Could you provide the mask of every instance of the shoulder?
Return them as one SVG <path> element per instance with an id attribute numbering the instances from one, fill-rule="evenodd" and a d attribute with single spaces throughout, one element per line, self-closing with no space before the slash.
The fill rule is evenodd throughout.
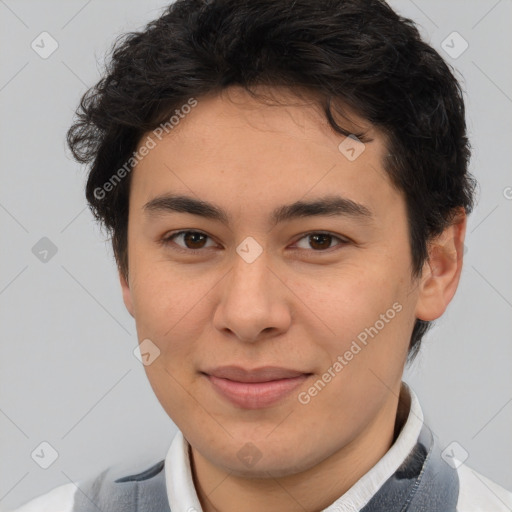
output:
<path id="1" fill-rule="evenodd" d="M 457 510 L 461 512 L 487 512 L 491 510 L 494 512 L 510 512 L 512 509 L 512 493 L 464 464 L 462 464 L 458 469 L 457 473 L 459 478 L 459 497 L 457 505 Z"/>
<path id="2" fill-rule="evenodd" d="M 11 512 L 72 512 L 74 501 L 74 497 L 77 487 L 74 483 L 70 483 L 54 488 L 49 492 L 33 499 Z"/>
<path id="3" fill-rule="evenodd" d="M 127 510 L 135 495 L 142 490 L 156 490 L 156 485 L 160 484 L 164 474 L 164 459 L 157 462 L 139 461 L 132 460 L 118 463 L 110 466 L 102 471 L 80 481 L 59 486 L 46 493 L 35 498 L 16 509 L 8 512 L 78 512 L 89 508 L 92 500 L 102 510 L 110 510 L 111 504 L 121 502 L 127 505 Z"/>

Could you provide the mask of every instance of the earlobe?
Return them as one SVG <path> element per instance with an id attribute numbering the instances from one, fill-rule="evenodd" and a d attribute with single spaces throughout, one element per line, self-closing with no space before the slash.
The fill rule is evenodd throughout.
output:
<path id="1" fill-rule="evenodd" d="M 419 295 L 416 310 L 416 318 L 426 321 L 431 321 L 440 317 L 444 312 L 455 294 L 460 278 L 463 263 L 464 243 L 467 220 L 468 219 L 463 209 L 455 218 L 451 225 L 440 235 L 429 243 L 429 256 L 424 266 L 419 286 Z"/>
<path id="2" fill-rule="evenodd" d="M 125 306 L 132 317 L 134 317 L 134 311 L 132 299 L 130 286 L 127 278 L 121 270 L 119 270 L 119 277 L 122 291 L 123 299 Z"/>

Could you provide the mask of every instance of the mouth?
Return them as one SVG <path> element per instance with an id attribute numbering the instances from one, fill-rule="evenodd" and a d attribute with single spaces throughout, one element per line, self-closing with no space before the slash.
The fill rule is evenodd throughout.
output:
<path id="1" fill-rule="evenodd" d="M 223 398 L 227 400 L 232 404 L 245 409 L 257 409 L 272 406 L 281 401 L 310 377 L 311 373 L 276 367 L 265 367 L 249 370 L 236 366 L 224 366 L 201 372 L 216 392 Z"/>

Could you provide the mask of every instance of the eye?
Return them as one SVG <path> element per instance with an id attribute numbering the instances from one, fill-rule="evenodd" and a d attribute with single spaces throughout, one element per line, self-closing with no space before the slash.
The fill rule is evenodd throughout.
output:
<path id="1" fill-rule="evenodd" d="M 207 245 L 207 240 L 212 238 L 200 231 L 188 230 L 186 231 L 181 231 L 169 234 L 160 241 L 161 244 L 166 246 L 175 245 L 177 249 L 187 252 L 192 252 L 211 247 Z M 178 239 L 182 243 L 177 243 Z"/>
<path id="2" fill-rule="evenodd" d="M 202 232 L 194 230 L 182 230 L 167 235 L 159 241 L 162 245 L 171 247 L 181 252 L 192 253 L 213 247 L 216 245 L 210 237 Z M 350 241 L 327 232 L 312 232 L 303 235 L 294 245 L 302 250 L 306 250 L 314 252 L 326 252 L 334 247 L 350 243 Z M 207 244 L 210 240 L 210 245 Z"/>
<path id="3" fill-rule="evenodd" d="M 301 249 L 312 249 L 316 252 L 324 252 L 328 249 L 330 249 L 333 247 L 332 243 L 337 239 L 340 243 L 333 245 L 344 245 L 350 242 L 349 240 L 336 236 L 330 233 L 318 232 L 314 232 L 303 235 L 297 242 L 296 245 Z M 305 240 L 301 248 L 300 243 L 303 240 Z"/>

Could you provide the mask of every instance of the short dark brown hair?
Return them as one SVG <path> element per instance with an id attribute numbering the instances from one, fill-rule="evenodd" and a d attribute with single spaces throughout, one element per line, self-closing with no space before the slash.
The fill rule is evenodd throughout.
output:
<path id="1" fill-rule="evenodd" d="M 332 128 L 345 136 L 352 133 L 334 121 L 331 106 L 344 105 L 386 134 L 389 154 L 383 165 L 393 185 L 404 194 L 407 208 L 413 277 L 418 277 L 428 256 L 428 242 L 451 224 L 458 209 L 472 212 L 476 182 L 469 172 L 470 145 L 466 135 L 465 112 L 462 89 L 451 68 L 432 47 L 422 41 L 414 22 L 396 13 L 382 0 L 178 0 L 141 31 L 124 34 L 114 45 L 103 78 L 83 96 L 67 138 L 70 149 L 79 162 L 91 164 L 85 193 L 92 212 L 110 233 L 115 257 L 120 271 L 128 276 L 127 238 L 130 173 L 103 194 L 97 193 L 130 159 L 144 134 L 156 128 L 191 98 L 217 92 L 232 85 L 241 86 L 255 96 L 250 87 L 260 85 L 281 86 L 310 91 L 320 104 Z M 416 356 L 421 339 L 432 323 L 416 319 L 409 346 L 409 363 Z M 365 142 L 365 133 L 355 133 L 357 137 Z"/>

